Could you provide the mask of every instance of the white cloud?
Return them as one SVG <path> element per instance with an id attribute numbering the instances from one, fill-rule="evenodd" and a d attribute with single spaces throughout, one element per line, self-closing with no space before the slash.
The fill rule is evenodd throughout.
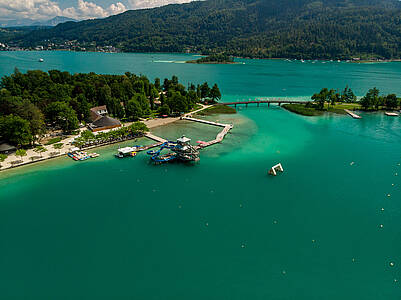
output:
<path id="1" fill-rule="evenodd" d="M 0 19 L 13 19 L 30 18 L 35 20 L 46 19 L 57 16 L 64 16 L 82 20 L 80 19 L 103 18 L 126 11 L 126 7 L 120 2 L 115 3 L 105 8 L 93 2 L 82 0 L 77 0 L 77 5 L 63 9 L 60 8 L 57 2 L 50 0 L 0 0 Z"/>
<path id="2" fill-rule="evenodd" d="M 191 0 L 128 0 L 130 8 L 133 9 L 140 9 L 158 7 L 170 4 L 175 4 L 188 3 L 193 1 Z"/>

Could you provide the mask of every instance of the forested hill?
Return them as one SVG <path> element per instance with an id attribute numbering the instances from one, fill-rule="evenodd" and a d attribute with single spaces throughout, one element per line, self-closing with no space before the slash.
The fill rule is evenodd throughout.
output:
<path id="1" fill-rule="evenodd" d="M 44 44 L 47 39 L 57 43 L 69 40 L 76 40 L 87 45 L 94 42 L 100 46 L 112 45 L 124 51 L 139 52 L 181 52 L 186 51 L 207 53 L 222 52 L 231 55 L 246 57 L 257 57 L 316 58 L 325 58 L 342 59 L 354 57 L 369 58 L 401 58 L 401 4 L 395 0 L 326 0 L 322 1 L 308 0 L 208 0 L 178 5 L 172 5 L 151 9 L 130 11 L 104 19 L 82 21 L 77 23 L 72 22 L 61 24 L 51 29 L 34 31 L 20 38 L 19 42 L 26 46 Z"/>

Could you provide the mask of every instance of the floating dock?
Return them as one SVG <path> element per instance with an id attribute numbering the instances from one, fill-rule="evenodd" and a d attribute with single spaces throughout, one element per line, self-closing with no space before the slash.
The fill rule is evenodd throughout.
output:
<path id="1" fill-rule="evenodd" d="M 221 142 L 228 133 L 234 126 L 231 124 L 226 124 L 220 123 L 189 117 L 183 117 L 180 119 L 196 122 L 205 124 L 219 127 L 223 127 L 223 130 L 217 134 L 216 139 L 206 142 L 199 142 L 199 145 L 194 147 L 197 149 L 204 148 Z"/>
<path id="2" fill-rule="evenodd" d="M 282 163 L 278 163 L 269 170 L 268 174 L 275 176 L 277 175 L 277 171 L 284 172 L 284 170 L 281 164 Z"/>
<path id="3" fill-rule="evenodd" d="M 347 109 L 344 109 L 344 111 L 355 119 L 361 119 L 362 117 L 358 115 Z"/>

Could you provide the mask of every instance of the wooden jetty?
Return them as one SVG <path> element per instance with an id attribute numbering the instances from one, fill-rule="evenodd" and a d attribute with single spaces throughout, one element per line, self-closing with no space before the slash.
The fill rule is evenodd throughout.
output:
<path id="1" fill-rule="evenodd" d="M 362 117 L 358 115 L 347 109 L 344 109 L 345 112 L 355 119 L 361 119 Z"/>
<path id="2" fill-rule="evenodd" d="M 271 103 L 272 104 L 276 104 L 279 106 L 281 106 L 283 104 L 303 104 L 307 103 L 307 101 L 293 100 L 288 100 L 278 99 L 276 100 L 265 100 L 245 101 L 230 102 L 220 103 L 216 104 L 219 105 L 226 105 L 226 106 L 230 105 L 234 105 L 235 107 L 238 105 L 245 105 L 246 107 L 250 104 L 257 104 L 257 106 L 258 106 L 263 103 L 268 104 L 269 107 Z"/>
<path id="3" fill-rule="evenodd" d="M 145 138 L 146 137 L 160 143 L 164 143 L 168 141 L 160 137 L 154 135 L 149 132 L 145 134 Z"/>
<path id="4" fill-rule="evenodd" d="M 180 119 L 185 120 L 192 121 L 201 123 L 215 126 L 222 127 L 226 127 L 227 125 L 228 124 L 224 124 L 210 121 L 199 119 L 194 118 L 190 117 L 183 117 Z"/>
<path id="5" fill-rule="evenodd" d="M 281 164 L 282 163 L 278 163 L 269 170 L 268 174 L 275 176 L 277 175 L 277 171 L 284 172 L 284 170 Z"/>

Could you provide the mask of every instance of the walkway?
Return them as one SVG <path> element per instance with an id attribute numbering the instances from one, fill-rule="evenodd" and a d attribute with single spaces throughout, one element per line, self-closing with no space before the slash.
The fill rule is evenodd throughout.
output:
<path id="1" fill-rule="evenodd" d="M 351 116 L 356 119 L 361 119 L 362 117 L 354 113 L 347 109 L 344 109 L 345 113 L 346 112 Z"/>
<path id="2" fill-rule="evenodd" d="M 145 134 L 145 138 L 146 137 L 160 143 L 164 143 L 168 141 L 167 140 L 160 137 L 156 136 L 149 132 Z"/>

